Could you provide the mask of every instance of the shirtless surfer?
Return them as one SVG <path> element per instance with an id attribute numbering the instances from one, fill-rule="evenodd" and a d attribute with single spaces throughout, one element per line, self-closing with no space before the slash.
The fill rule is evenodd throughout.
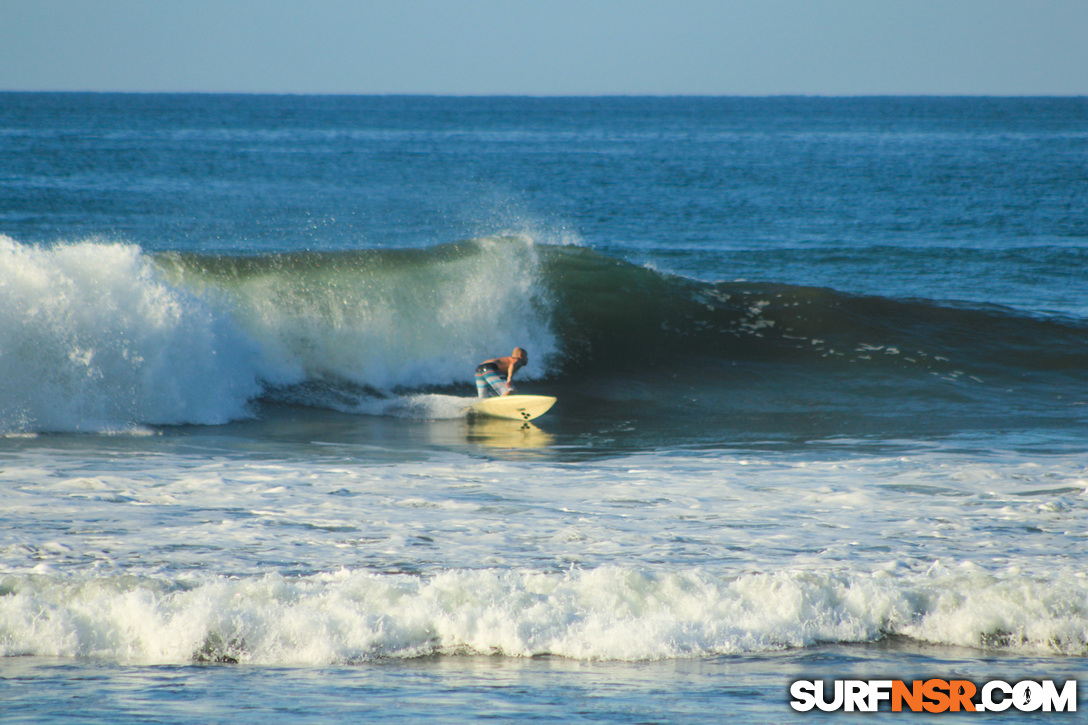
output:
<path id="1" fill-rule="evenodd" d="M 511 381 L 515 372 L 528 363 L 528 354 L 523 348 L 516 347 L 510 356 L 491 359 L 483 362 L 476 368 L 475 375 L 478 397 L 482 398 L 508 395 L 515 391 Z"/>

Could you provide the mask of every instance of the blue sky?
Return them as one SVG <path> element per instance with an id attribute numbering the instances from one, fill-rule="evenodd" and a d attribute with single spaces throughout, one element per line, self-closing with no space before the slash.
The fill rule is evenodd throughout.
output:
<path id="1" fill-rule="evenodd" d="M 813 95 L 905 94 L 1088 95 L 1088 0 L 351 0 L 0 0 L 0 90 L 37 90 L 584 95 L 612 94 Z"/>

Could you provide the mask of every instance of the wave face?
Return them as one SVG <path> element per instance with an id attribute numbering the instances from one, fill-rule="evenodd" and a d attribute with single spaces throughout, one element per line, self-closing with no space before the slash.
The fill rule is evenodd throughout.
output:
<path id="1" fill-rule="evenodd" d="M 1088 379 L 1088 328 L 1083 319 L 1034 316 L 997 306 L 849 294 L 826 288 L 740 281 L 709 283 L 671 276 L 610 259 L 583 249 L 557 249 L 551 286 L 562 297 L 555 325 L 564 344 L 563 371 L 584 381 L 577 393 L 656 409 L 659 415 L 731 426 L 740 413 L 745 424 L 770 432 L 786 430 L 805 435 L 856 435 L 862 432 L 890 435 L 936 435 L 980 429 L 1062 427 L 1084 430 L 1084 389 Z"/>
<path id="2" fill-rule="evenodd" d="M 156 258 L 174 283 L 223 300 L 231 315 L 276 366 L 293 371 L 287 377 L 291 382 L 308 384 L 313 395 L 320 386 L 333 395 L 380 396 L 399 389 L 415 389 L 470 381 L 476 362 L 508 352 L 519 344 L 546 360 L 558 349 L 551 327 L 552 312 L 540 281 L 538 249 L 528 239 L 485 239 L 426 250 L 365 251 L 274 255 L 265 257 L 199 257 L 171 254 Z"/>
<path id="3" fill-rule="evenodd" d="M 123 430 L 142 425 L 217 424 L 249 415 L 261 399 L 376 414 L 395 413 L 426 393 L 439 402 L 410 413 L 424 417 L 460 416 L 476 362 L 519 345 L 529 349 L 532 363 L 518 376 L 534 389 L 549 388 L 571 402 L 568 411 L 589 415 L 602 401 L 636 417 L 674 425 L 697 414 L 701 424 L 729 425 L 741 413 L 748 428 L 822 434 L 849 433 L 912 413 L 911 420 L 937 433 L 980 427 L 1084 426 L 1082 386 L 1088 381 L 1088 328 L 1082 320 L 1035 317 L 1004 308 L 849 295 L 831 289 L 744 282 L 703 282 L 665 274 L 579 247 L 536 245 L 527 237 L 479 239 L 422 250 L 378 250 L 245 256 L 151 255 L 134 246 L 93 241 L 37 248 L 0 237 L 0 296 L 8 313 L 0 323 L 0 426 L 6 432 Z M 812 414 L 799 423 L 797 410 Z"/>

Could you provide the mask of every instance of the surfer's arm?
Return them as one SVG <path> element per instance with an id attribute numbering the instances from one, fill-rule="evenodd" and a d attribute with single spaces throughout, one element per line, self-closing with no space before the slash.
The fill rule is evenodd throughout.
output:
<path id="1" fill-rule="evenodd" d="M 508 370 L 506 383 L 510 385 L 515 372 L 522 366 L 517 358 L 510 357 L 512 358 L 507 358 Z"/>
<path id="2" fill-rule="evenodd" d="M 507 358 L 507 374 L 506 379 L 507 391 L 502 394 L 507 395 L 515 391 L 512 381 L 514 374 L 518 367 L 516 358 Z"/>

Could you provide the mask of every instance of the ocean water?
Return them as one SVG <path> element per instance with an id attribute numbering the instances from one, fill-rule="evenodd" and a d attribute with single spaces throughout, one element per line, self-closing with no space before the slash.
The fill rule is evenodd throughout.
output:
<path id="1" fill-rule="evenodd" d="M 0 720 L 7 722 L 345 722 L 349 721 L 788 722 L 865 717 L 793 711 L 788 686 L 797 679 L 1080 680 L 1081 711 L 1047 717 L 1075 723 L 1088 700 L 1088 100 L 1073 98 L 495 98 L 0 94 Z M 529 424 L 470 418 L 475 364 L 519 345 L 531 354 L 517 389 L 559 397 L 553 412 Z M 914 721 L 958 716 L 882 714 Z M 1007 710 L 1003 723 L 1038 717 Z"/>

